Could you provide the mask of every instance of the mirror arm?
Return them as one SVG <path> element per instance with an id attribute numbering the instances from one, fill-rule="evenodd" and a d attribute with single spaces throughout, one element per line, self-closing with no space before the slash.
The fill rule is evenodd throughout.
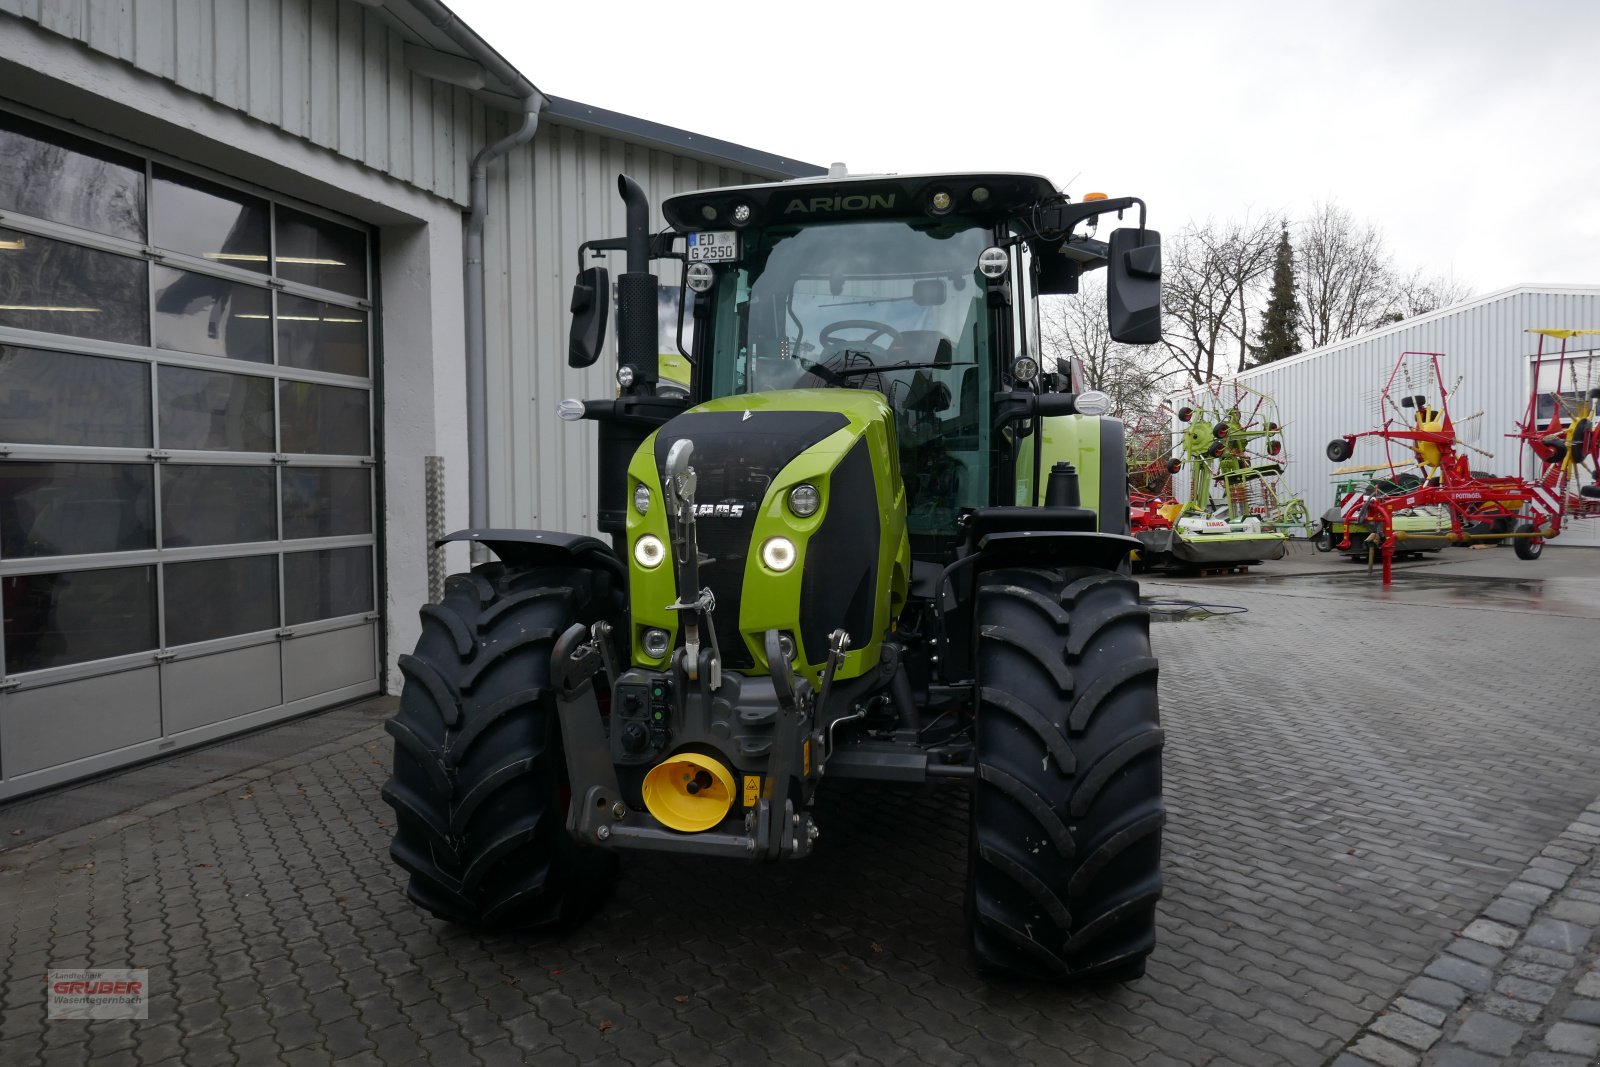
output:
<path id="1" fill-rule="evenodd" d="M 1102 200 L 1074 203 L 1052 204 L 1043 208 L 1038 212 L 1039 232 L 1067 235 L 1081 222 L 1115 211 L 1120 219 L 1125 210 L 1137 206 L 1139 213 L 1138 229 L 1144 231 L 1146 224 L 1146 206 L 1141 198 L 1128 196 Z"/>
<path id="2" fill-rule="evenodd" d="M 681 235 L 671 230 L 665 230 L 651 236 L 649 256 L 650 260 L 673 259 L 683 261 L 687 260 L 687 252 L 676 250 L 674 246 L 676 239 Z M 610 251 L 627 251 L 628 239 L 624 237 L 596 239 L 584 242 L 578 247 L 578 265 L 580 272 L 584 267 L 585 255 L 598 259 Z"/>
<path id="3" fill-rule="evenodd" d="M 1076 393 L 1036 393 L 1029 389 L 994 393 L 992 397 L 995 412 L 992 432 L 997 433 L 1011 423 L 1024 419 L 1051 417 L 1076 414 Z"/>

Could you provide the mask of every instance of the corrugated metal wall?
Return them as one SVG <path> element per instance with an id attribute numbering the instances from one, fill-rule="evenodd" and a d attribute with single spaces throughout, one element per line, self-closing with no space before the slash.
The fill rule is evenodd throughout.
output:
<path id="1" fill-rule="evenodd" d="M 1515 429 L 1528 401 L 1531 387 L 1531 358 L 1538 348 L 1538 337 L 1524 332 L 1531 328 L 1600 328 L 1600 288 L 1529 287 L 1497 293 L 1240 375 L 1240 380 L 1275 397 L 1285 424 L 1285 445 L 1291 461 L 1286 477 L 1316 516 L 1332 504 L 1332 463 L 1325 454 L 1326 443 L 1344 434 L 1376 428 L 1374 400 L 1402 351 L 1445 352 L 1441 364 L 1447 388 L 1461 378 L 1460 392 L 1450 398 L 1451 413 L 1458 420 L 1481 410 L 1482 429 L 1471 443 L 1493 455 L 1490 459 L 1472 453 L 1472 467 L 1510 473 L 1518 463 L 1518 444 L 1501 436 Z M 1600 523 L 1585 520 L 1569 528 L 1559 543 L 1600 545 Z M 1382 449 L 1364 439 L 1350 463 L 1382 463 Z M 1578 340 L 1573 347 L 1594 347 L 1591 338 Z"/>
<path id="2" fill-rule="evenodd" d="M 0 0 L 0 11 L 9 12 L 211 100 L 458 203 L 467 203 L 470 158 L 484 142 L 485 107 L 465 90 L 411 74 L 403 62 L 404 39 L 377 14 L 348 0 Z"/>
<path id="3" fill-rule="evenodd" d="M 594 398 L 615 396 L 615 321 L 608 337 L 608 352 L 591 368 L 578 372 L 566 366 L 570 293 L 578 268 L 577 247 L 585 240 L 620 236 L 624 231 L 624 209 L 616 190 L 616 175 L 624 172 L 639 182 L 652 206 L 652 228 L 664 226 L 658 206 L 664 197 L 694 189 L 771 180 L 589 133 L 545 125 L 531 146 L 510 156 L 509 171 L 494 176 L 486 252 L 489 361 L 490 511 L 493 524 L 593 533 L 597 468 L 596 430 L 593 423 L 566 424 L 554 416 L 557 403 L 566 397 Z M 677 282 L 675 262 L 655 266 L 663 281 Z M 614 281 L 624 268 L 621 255 L 610 255 L 606 262 Z"/>

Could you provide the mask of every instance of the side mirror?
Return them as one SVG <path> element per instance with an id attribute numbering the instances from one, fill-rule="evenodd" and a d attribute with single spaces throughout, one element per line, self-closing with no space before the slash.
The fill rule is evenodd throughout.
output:
<path id="1" fill-rule="evenodd" d="M 1114 231 L 1110 236 L 1108 260 L 1108 312 L 1111 337 L 1119 343 L 1141 345 L 1153 344 L 1161 340 L 1160 312 L 1161 308 L 1161 263 L 1160 234 L 1154 230 L 1123 227 Z"/>
<path id="2" fill-rule="evenodd" d="M 573 316 L 570 328 L 568 362 L 571 368 L 584 368 L 593 365 L 598 359 L 605 342 L 610 302 L 610 285 L 608 271 L 602 267 L 591 267 L 581 271 L 575 284 L 570 307 Z"/>

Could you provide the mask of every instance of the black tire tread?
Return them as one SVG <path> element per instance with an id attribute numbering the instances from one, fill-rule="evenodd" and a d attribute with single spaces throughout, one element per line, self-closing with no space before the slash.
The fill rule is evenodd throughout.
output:
<path id="1" fill-rule="evenodd" d="M 1158 669 L 1158 662 L 1154 657 L 1142 656 L 1122 661 L 1100 675 L 1076 698 L 1068 721 L 1071 730 L 1080 732 L 1087 728 L 1090 721 L 1105 700 L 1121 686 L 1141 677 L 1155 675 Z"/>
<path id="2" fill-rule="evenodd" d="M 1102 790 L 1113 777 L 1135 759 L 1151 751 L 1160 751 L 1164 744 L 1164 733 L 1158 729 L 1148 729 L 1122 742 L 1095 762 L 1081 777 L 1072 797 L 1070 811 L 1075 819 L 1088 814 Z"/>
<path id="3" fill-rule="evenodd" d="M 520 569 L 492 562 L 447 579 L 443 602 L 421 608 L 422 633 L 415 651 L 398 659 L 405 682 L 398 711 L 385 727 L 394 741 L 394 773 L 381 792 L 397 818 L 390 856 L 409 874 L 408 897 L 440 919 L 469 926 L 514 929 L 567 924 L 601 901 L 614 875 L 614 856 L 578 847 L 565 831 L 562 804 L 565 766 L 549 673 L 553 640 L 569 625 L 613 614 L 601 579 L 580 568 L 548 566 Z"/>
<path id="4" fill-rule="evenodd" d="M 1066 826 L 1042 795 L 1015 777 L 996 767 L 986 765 L 979 768 L 980 777 L 995 786 L 1028 811 L 1044 830 L 1059 854 L 1065 858 L 1073 858 L 1076 846 Z"/>
<path id="5" fill-rule="evenodd" d="M 431 620 L 443 625 L 454 641 L 458 656 L 464 659 L 470 655 L 475 644 L 475 638 L 471 628 L 459 614 L 441 605 L 427 604 L 420 609 L 420 614 L 424 622 Z"/>
<path id="6" fill-rule="evenodd" d="M 1155 905 L 1161 894 L 1160 841 L 1166 817 L 1161 797 L 1161 752 L 1164 744 L 1157 701 L 1158 664 L 1150 653 L 1148 613 L 1139 605 L 1136 581 L 1115 571 L 1075 567 L 1064 571 L 1011 570 L 982 574 L 977 599 L 977 774 L 967 906 L 972 943 L 982 969 L 1044 980 L 1104 981 L 1136 978 L 1154 944 Z"/>
<path id="7" fill-rule="evenodd" d="M 1071 748 L 1059 731 L 1037 708 L 1002 689 L 986 687 L 979 689 L 981 700 L 996 712 L 1003 712 L 1018 719 L 1034 733 L 1056 759 L 1058 768 L 1063 773 L 1072 773 L 1076 768 L 1075 756 Z"/>

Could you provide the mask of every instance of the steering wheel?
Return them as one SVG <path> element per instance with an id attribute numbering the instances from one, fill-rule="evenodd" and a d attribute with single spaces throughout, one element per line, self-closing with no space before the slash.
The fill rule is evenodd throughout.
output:
<path id="1" fill-rule="evenodd" d="M 900 331 L 888 324 L 872 320 L 854 319 L 835 322 L 822 329 L 818 336 L 818 343 L 826 350 L 870 346 L 872 352 L 879 355 L 886 355 L 891 347 L 902 339 Z M 845 340 L 836 335 L 845 330 L 863 330 L 868 332 L 867 337 L 857 340 Z M 883 337 L 888 337 L 888 343 L 880 346 L 872 343 Z"/>

